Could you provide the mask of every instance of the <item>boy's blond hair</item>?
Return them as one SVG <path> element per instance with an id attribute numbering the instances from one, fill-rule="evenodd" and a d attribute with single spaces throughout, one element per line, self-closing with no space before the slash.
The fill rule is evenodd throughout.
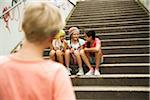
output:
<path id="1" fill-rule="evenodd" d="M 26 38 L 29 42 L 36 43 L 40 43 L 45 40 L 48 39 L 49 36 L 52 36 L 58 32 L 59 32 L 59 30 L 64 28 L 65 23 L 63 19 L 62 21 L 62 18 L 58 8 L 53 5 L 49 3 L 48 4 L 45 2 L 31 2 L 33 3 L 29 3 L 25 8 L 24 16 L 22 25 L 22 29 L 24 30 Z"/>

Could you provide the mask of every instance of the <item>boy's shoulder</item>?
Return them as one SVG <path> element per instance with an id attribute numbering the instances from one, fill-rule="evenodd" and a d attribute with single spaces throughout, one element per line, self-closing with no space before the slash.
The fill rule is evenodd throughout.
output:
<path id="1" fill-rule="evenodd" d="M 44 65 L 47 67 L 53 67 L 57 69 L 58 68 L 62 65 L 61 64 L 51 60 L 47 60 L 43 62 L 43 66 Z"/>
<path id="2" fill-rule="evenodd" d="M 51 61 L 46 61 L 44 64 L 44 70 L 49 73 L 53 73 L 57 72 L 61 70 L 64 70 L 65 68 L 66 67 L 61 64 L 57 62 L 52 61 L 50 60 Z"/>
<path id="3" fill-rule="evenodd" d="M 0 56 L 0 64 L 2 64 L 6 62 L 7 60 L 8 62 L 8 56 Z"/>

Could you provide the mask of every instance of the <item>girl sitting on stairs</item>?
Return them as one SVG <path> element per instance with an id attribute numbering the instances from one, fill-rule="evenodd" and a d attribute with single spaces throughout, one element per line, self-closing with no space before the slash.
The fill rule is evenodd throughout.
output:
<path id="1" fill-rule="evenodd" d="M 64 53 L 66 49 L 67 45 L 67 43 L 64 37 L 65 35 L 65 31 L 64 30 L 60 30 L 60 32 L 56 35 L 54 40 L 52 41 L 52 45 L 50 47 L 51 51 L 50 52 L 50 57 L 52 60 L 56 60 L 56 57 L 57 59 L 60 63 L 64 64 Z"/>
<path id="2" fill-rule="evenodd" d="M 68 30 L 69 34 L 70 40 L 67 41 L 68 45 L 68 48 L 65 53 L 65 58 L 66 66 L 68 70 L 68 74 L 71 75 L 69 65 L 70 67 L 70 59 L 72 56 L 73 60 L 73 64 L 76 64 L 76 61 L 79 67 L 79 73 L 78 71 L 77 75 L 83 75 L 84 74 L 82 66 L 82 61 L 79 51 L 80 53 L 80 47 L 82 47 L 82 45 L 86 42 L 84 40 L 79 38 L 79 34 L 80 32 L 78 28 L 76 27 L 72 27 Z"/>
<path id="3" fill-rule="evenodd" d="M 95 37 L 95 33 L 96 35 L 95 31 L 89 31 L 85 33 L 84 34 L 86 41 L 84 45 L 84 47 L 81 51 L 80 49 L 80 54 L 83 60 L 90 70 L 84 75 L 100 75 L 99 69 L 100 63 L 101 60 L 102 62 L 102 54 L 101 47 L 101 43 L 100 39 Z M 96 66 L 94 71 L 94 69 L 91 64 L 92 63 L 94 63 L 95 61 Z"/>

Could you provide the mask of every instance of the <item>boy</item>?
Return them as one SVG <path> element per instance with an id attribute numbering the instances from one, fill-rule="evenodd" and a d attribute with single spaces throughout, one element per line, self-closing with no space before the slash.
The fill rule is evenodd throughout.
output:
<path id="1" fill-rule="evenodd" d="M 44 60 L 42 56 L 43 54 L 43 50 L 48 47 L 55 35 L 64 27 L 64 23 L 58 10 L 56 7 L 45 2 L 32 2 L 27 5 L 25 9 L 24 16 L 22 24 L 22 28 L 25 34 L 25 38 L 24 43 L 21 49 L 16 53 L 8 56 L 2 57 L 0 59 L 0 100 L 75 100 L 75 98 L 71 84 L 71 82 L 67 74 L 65 67 L 61 64 L 54 62 L 51 60 Z"/>

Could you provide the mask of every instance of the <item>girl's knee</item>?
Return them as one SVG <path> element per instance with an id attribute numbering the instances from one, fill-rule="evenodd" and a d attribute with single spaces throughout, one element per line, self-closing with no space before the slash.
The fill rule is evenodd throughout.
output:
<path id="1" fill-rule="evenodd" d="M 80 51 L 81 56 L 82 55 L 86 52 L 82 49 Z"/>
<path id="2" fill-rule="evenodd" d="M 50 53 L 51 57 L 52 55 L 56 55 L 54 54 L 56 53 L 55 50 L 51 50 Z"/>
<path id="3" fill-rule="evenodd" d="M 57 57 L 58 56 L 63 54 L 61 50 L 57 50 L 56 53 Z"/>
<path id="4" fill-rule="evenodd" d="M 56 52 L 57 54 L 63 52 L 60 50 L 56 50 Z"/>
<path id="5" fill-rule="evenodd" d="M 68 48 L 65 52 L 65 54 L 70 54 L 70 50 Z"/>
<path id="6" fill-rule="evenodd" d="M 80 55 L 79 51 L 77 50 L 75 50 L 74 53 L 76 55 Z"/>

